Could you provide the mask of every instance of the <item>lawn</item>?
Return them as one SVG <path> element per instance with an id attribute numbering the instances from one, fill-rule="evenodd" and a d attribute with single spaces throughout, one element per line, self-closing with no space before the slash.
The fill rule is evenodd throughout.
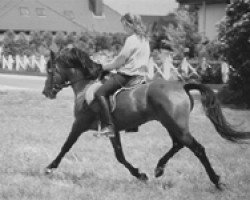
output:
<path id="1" fill-rule="evenodd" d="M 216 172 L 221 175 L 222 179 L 226 186 L 223 192 L 216 190 L 209 180 L 204 169 L 195 156 L 188 149 L 183 149 L 174 157 L 170 161 L 166 167 L 165 174 L 157 179 L 152 175 L 159 158 L 171 148 L 171 141 L 167 133 L 161 125 L 156 122 L 150 122 L 140 127 L 139 133 L 122 134 L 122 141 L 126 157 L 134 165 L 149 175 L 150 179 L 147 183 L 143 183 L 132 177 L 126 169 L 116 161 L 109 139 L 92 136 L 94 132 L 87 132 L 82 135 L 70 152 L 66 155 L 58 169 L 52 174 L 48 176 L 43 173 L 44 168 L 55 158 L 67 136 L 73 121 L 73 97 L 69 95 L 61 95 L 54 101 L 46 99 L 39 93 L 30 91 L 1 90 L 0 95 L 0 125 L 1 129 L 0 138 L 0 199 L 20 200 L 24 199 L 45 200 L 154 200 L 215 200 L 250 200 L 250 145 L 239 145 L 228 142 L 220 137 L 204 114 L 199 101 L 195 101 L 195 107 L 191 114 L 190 127 L 193 136 L 205 146 L 207 154 Z M 229 121 L 243 130 L 250 130 L 250 111 L 240 110 L 234 110 L 223 108 L 224 112 Z"/>

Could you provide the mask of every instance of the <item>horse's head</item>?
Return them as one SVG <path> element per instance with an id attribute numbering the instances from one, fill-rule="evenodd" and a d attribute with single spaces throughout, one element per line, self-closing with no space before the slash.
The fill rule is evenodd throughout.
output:
<path id="1" fill-rule="evenodd" d="M 54 52 L 52 50 L 50 53 L 50 57 L 47 63 L 46 69 L 47 73 L 47 77 L 45 83 L 44 89 L 42 93 L 47 97 L 51 99 L 52 99 L 56 98 L 56 94 L 62 89 L 61 85 L 66 84 L 68 81 L 67 77 L 63 74 L 64 70 L 58 67 L 58 66 L 56 63 L 56 56 Z"/>
<path id="2" fill-rule="evenodd" d="M 54 99 L 59 91 L 65 87 L 72 85 L 80 81 L 86 81 L 94 80 L 98 78 L 102 72 L 102 66 L 93 62 L 86 53 L 76 48 L 66 48 L 57 55 L 52 51 L 51 51 L 49 59 L 47 63 L 47 80 L 46 78 L 44 89 L 42 93 L 47 97 L 51 99 Z"/>

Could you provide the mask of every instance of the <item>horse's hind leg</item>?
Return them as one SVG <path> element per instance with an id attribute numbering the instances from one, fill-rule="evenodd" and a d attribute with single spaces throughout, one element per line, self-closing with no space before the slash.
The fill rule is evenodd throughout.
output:
<path id="1" fill-rule="evenodd" d="M 77 140 L 81 134 L 83 132 L 89 129 L 89 127 L 94 118 L 94 114 L 92 113 L 85 113 L 81 115 L 83 116 L 77 118 L 74 122 L 70 133 L 63 146 L 62 147 L 60 152 L 54 160 L 46 167 L 45 172 L 46 173 L 51 173 L 53 168 L 54 169 L 57 168 L 65 154 L 70 150 L 73 145 Z"/>
<path id="2" fill-rule="evenodd" d="M 169 160 L 171 158 L 181 149 L 183 148 L 183 145 L 179 142 L 174 139 L 173 140 L 173 145 L 171 149 L 159 160 L 156 168 L 155 169 L 155 177 L 158 177 L 163 175 L 164 173 L 164 169 L 166 164 Z"/>
<path id="3" fill-rule="evenodd" d="M 149 179 L 145 173 L 140 173 L 138 168 L 134 168 L 126 159 L 123 152 L 120 137 L 120 133 L 118 132 L 116 132 L 115 137 L 110 137 L 110 140 L 114 149 L 115 155 L 118 161 L 122 164 L 129 170 L 131 174 L 140 180 L 145 181 Z"/>
<path id="4" fill-rule="evenodd" d="M 207 157 L 205 150 L 205 148 L 188 133 L 179 138 L 181 143 L 185 146 L 189 148 L 195 155 L 200 161 L 203 165 L 212 183 L 216 184 L 215 185 L 218 189 L 222 189 L 221 187 L 220 178 L 215 172 L 210 163 Z"/>

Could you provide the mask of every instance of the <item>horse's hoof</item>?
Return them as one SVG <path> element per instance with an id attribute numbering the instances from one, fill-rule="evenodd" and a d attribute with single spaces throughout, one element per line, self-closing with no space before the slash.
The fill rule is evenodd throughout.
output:
<path id="1" fill-rule="evenodd" d="M 221 191 L 224 191 L 227 187 L 228 186 L 224 183 L 220 182 L 217 184 L 216 183 L 216 188 Z"/>
<path id="2" fill-rule="evenodd" d="M 51 168 L 45 168 L 44 172 L 46 174 L 44 175 L 49 175 L 53 173 L 53 169 Z"/>
<path id="3" fill-rule="evenodd" d="M 156 168 L 155 171 L 155 177 L 157 178 L 163 175 L 164 173 L 164 169 L 160 167 L 158 168 Z"/>
<path id="4" fill-rule="evenodd" d="M 139 177 L 137 178 L 141 181 L 146 182 L 148 179 L 147 175 L 145 173 L 141 173 Z"/>

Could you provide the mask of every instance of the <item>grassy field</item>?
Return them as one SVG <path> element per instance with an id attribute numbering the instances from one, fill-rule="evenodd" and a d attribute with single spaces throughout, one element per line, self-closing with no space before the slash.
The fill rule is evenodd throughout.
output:
<path id="1" fill-rule="evenodd" d="M 50 200 L 161 200 L 212 200 L 216 199 L 231 200 L 250 200 L 250 145 L 238 145 L 227 142 L 217 134 L 212 125 L 204 115 L 199 102 L 197 101 L 191 115 L 190 128 L 193 134 L 205 147 L 209 158 L 217 173 L 221 175 L 223 182 L 228 185 L 223 192 L 216 190 L 209 180 L 202 166 L 194 155 L 188 149 L 183 149 L 172 159 L 166 167 L 165 174 L 159 179 L 154 178 L 153 172 L 158 160 L 171 146 L 171 142 L 167 132 L 156 122 L 151 122 L 141 126 L 139 133 L 122 134 L 122 141 L 126 157 L 133 164 L 149 175 L 150 179 L 147 183 L 143 183 L 132 177 L 126 169 L 116 161 L 109 139 L 93 137 L 93 131 L 83 134 L 73 148 L 66 156 L 59 167 L 53 174 L 48 176 L 44 175 L 43 170 L 58 153 L 70 130 L 73 119 L 73 100 L 71 96 L 61 95 L 54 101 L 45 99 L 42 95 L 36 92 L 20 91 L 0 91 L 0 199 L 21 200 L 21 199 Z M 250 130 L 250 111 L 232 110 L 225 108 L 224 111 L 229 121 L 245 130 Z"/>

